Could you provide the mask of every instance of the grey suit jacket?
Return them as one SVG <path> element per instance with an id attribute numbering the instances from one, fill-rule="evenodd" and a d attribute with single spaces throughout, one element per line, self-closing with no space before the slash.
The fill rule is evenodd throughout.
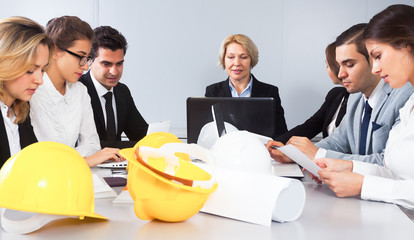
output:
<path id="1" fill-rule="evenodd" d="M 399 114 L 399 110 L 406 102 L 414 91 L 413 86 L 409 83 L 399 89 L 393 89 L 386 83 L 382 89 L 381 96 L 372 113 L 368 129 L 366 149 L 366 155 L 359 155 L 359 146 L 361 126 L 361 121 L 365 102 L 362 93 L 351 94 L 348 101 L 347 113 L 339 126 L 334 133 L 316 144 L 317 148 L 323 148 L 327 150 L 326 157 L 331 158 L 352 160 L 356 160 L 383 165 L 384 152 L 386 144 L 391 128 L 400 122 Z"/>

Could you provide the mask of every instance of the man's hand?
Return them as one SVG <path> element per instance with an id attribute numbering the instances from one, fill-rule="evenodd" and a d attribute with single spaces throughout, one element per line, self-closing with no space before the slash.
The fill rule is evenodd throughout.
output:
<path id="1" fill-rule="evenodd" d="M 309 158 L 312 159 L 314 159 L 318 149 L 309 139 L 305 137 L 302 137 L 292 136 L 287 143 L 292 145 L 299 149 L 302 152 Z"/>

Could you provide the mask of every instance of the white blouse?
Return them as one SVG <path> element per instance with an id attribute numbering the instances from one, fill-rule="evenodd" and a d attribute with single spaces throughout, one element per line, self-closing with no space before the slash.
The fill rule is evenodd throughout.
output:
<path id="1" fill-rule="evenodd" d="M 83 156 L 89 156 L 97 152 L 101 149 L 99 140 L 93 116 L 93 111 L 91 106 L 90 99 L 85 86 L 81 82 L 71 83 L 66 83 L 66 92 L 63 96 L 54 86 L 47 74 L 44 74 L 44 83 L 37 89 L 30 102 L 30 115 L 35 134 L 39 141 L 52 141 L 62 143 L 74 148 Z"/>
<path id="2" fill-rule="evenodd" d="M 384 166 L 357 161 L 353 161 L 354 166 L 352 171 L 364 175 L 364 179 L 361 194 L 362 199 L 381 201 L 394 203 L 410 209 L 414 209 L 414 116 L 413 112 L 414 106 L 414 93 L 400 111 L 401 122 L 390 131 L 389 138 L 386 147 L 384 157 Z"/>
<path id="3" fill-rule="evenodd" d="M 14 123 L 15 119 L 16 121 L 16 116 L 12 110 L 10 113 L 10 109 L 7 105 L 0 101 L 0 107 L 3 120 L 6 131 L 8 142 L 9 144 L 10 156 L 12 156 L 20 151 L 21 149 L 20 141 L 19 128 L 18 124 Z M 11 114 L 11 118 L 9 118 L 8 114 Z"/>

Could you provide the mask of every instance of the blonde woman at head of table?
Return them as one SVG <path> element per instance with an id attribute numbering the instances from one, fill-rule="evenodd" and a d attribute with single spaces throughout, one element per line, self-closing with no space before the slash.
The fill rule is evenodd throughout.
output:
<path id="1" fill-rule="evenodd" d="M 46 26 L 46 32 L 53 41 L 55 45 L 55 51 L 50 65 L 43 78 L 44 82 L 30 101 L 31 112 L 30 114 L 34 131 L 39 141 L 53 141 L 63 143 L 76 149 L 85 159 L 89 166 L 94 166 L 107 160 L 120 161 L 125 160 L 119 153 L 119 149 L 113 148 L 105 148 L 101 150 L 99 138 L 95 126 L 92 109 L 86 87 L 78 81 L 83 72 L 88 69 L 91 62 L 89 55 L 91 48 L 91 42 L 94 37 L 94 33 L 89 24 L 74 16 L 65 16 L 57 18 L 51 19 Z"/>

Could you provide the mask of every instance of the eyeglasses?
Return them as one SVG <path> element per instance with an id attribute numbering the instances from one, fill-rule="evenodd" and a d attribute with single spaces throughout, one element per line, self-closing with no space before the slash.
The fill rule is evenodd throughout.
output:
<path id="1" fill-rule="evenodd" d="M 79 58 L 79 65 L 81 66 L 85 66 L 83 65 L 88 64 L 88 68 L 90 66 L 92 62 L 92 58 L 89 56 L 82 56 L 75 53 L 69 50 L 61 48 L 64 52 L 65 51 L 70 54 L 78 58 Z"/>

